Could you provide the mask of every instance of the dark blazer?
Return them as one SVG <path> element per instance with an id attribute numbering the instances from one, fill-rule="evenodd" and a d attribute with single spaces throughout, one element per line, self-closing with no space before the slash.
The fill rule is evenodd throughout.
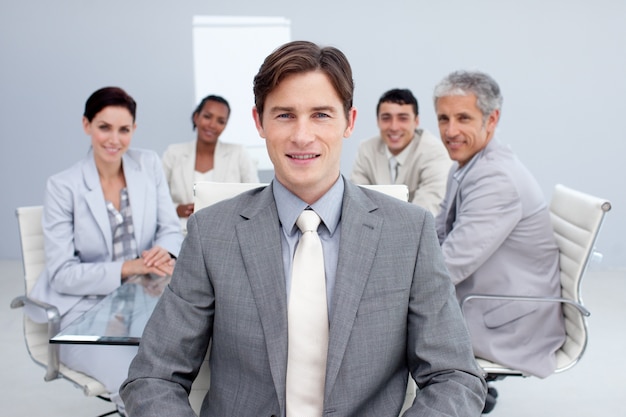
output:
<path id="1" fill-rule="evenodd" d="M 342 211 L 342 232 L 332 305 L 324 404 L 325 416 L 355 416 L 397 417 L 403 404 L 409 371 L 421 389 L 406 416 L 479 416 L 483 406 L 485 385 L 473 356 L 468 336 L 436 238 L 433 217 L 426 210 L 370 190 L 362 189 L 345 181 Z M 131 416 L 194 416 L 186 397 L 210 343 L 211 387 L 203 404 L 200 416 L 284 416 L 287 355 L 287 302 L 281 248 L 280 226 L 271 184 L 203 209 L 190 217 L 188 231 L 170 286 L 166 289 L 145 330 L 138 355 L 131 366 L 128 379 L 122 387 L 122 397 Z"/>

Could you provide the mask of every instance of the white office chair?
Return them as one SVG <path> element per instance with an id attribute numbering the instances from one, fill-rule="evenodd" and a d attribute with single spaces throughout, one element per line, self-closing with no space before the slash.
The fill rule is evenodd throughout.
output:
<path id="1" fill-rule="evenodd" d="M 261 183 L 227 183 L 205 182 L 196 182 L 194 185 L 194 211 L 197 211 L 207 206 L 226 199 L 231 198 L 245 191 L 268 185 Z M 210 386 L 210 374 L 208 361 L 208 353 L 202 365 L 198 375 L 192 386 L 192 388 L 189 398 L 193 409 L 198 413 L 203 399 L 207 392 Z M 408 187 L 403 184 L 394 184 L 392 185 L 368 185 L 363 187 L 372 189 L 395 197 L 408 202 Z M 401 414 L 411 405 L 415 396 L 416 385 L 410 376 L 405 402 Z"/>
<path id="2" fill-rule="evenodd" d="M 41 218 L 43 209 L 41 205 L 30 207 L 21 207 L 16 210 L 21 244 L 25 284 L 25 295 L 16 297 L 11 303 L 11 308 L 17 308 L 29 305 L 45 310 L 49 322 L 41 324 L 33 322 L 26 314 L 23 318 L 24 336 L 29 355 L 34 362 L 46 369 L 44 380 L 49 381 L 59 378 L 66 379 L 79 388 L 88 396 L 96 396 L 108 401 L 108 392 L 100 382 L 80 372 L 75 371 L 59 362 L 59 345 L 49 344 L 49 339 L 59 331 L 60 317 L 57 307 L 29 298 L 28 294 L 35 284 L 45 265 L 44 241 Z M 100 416 L 106 416 L 116 413 L 115 410 Z"/>
<path id="3" fill-rule="evenodd" d="M 408 202 L 409 193 L 408 186 L 404 184 L 387 184 L 385 185 L 360 185 L 360 187 L 374 190 L 388 195 L 399 199 L 403 201 Z"/>
<path id="4" fill-rule="evenodd" d="M 591 313 L 584 307 L 581 295 L 581 283 L 589 263 L 596 253 L 594 246 L 605 215 L 611 208 L 610 202 L 566 187 L 559 184 L 555 186 L 550 208 L 551 220 L 559 252 L 561 288 L 561 298 L 551 298 L 502 296 L 470 294 L 461 301 L 461 306 L 473 299 L 513 299 L 523 301 L 557 302 L 562 304 L 565 319 L 566 341 L 556 353 L 557 366 L 555 373 L 562 372 L 571 368 L 578 362 L 584 353 L 587 344 L 588 334 L 586 317 Z M 490 381 L 508 376 L 529 376 L 522 371 L 505 367 L 496 363 L 481 359 L 476 359 Z"/>
<path id="5" fill-rule="evenodd" d="M 264 183 L 228 183 L 203 181 L 194 183 L 194 212 L 220 201 L 231 198 L 245 191 L 269 185 Z"/>

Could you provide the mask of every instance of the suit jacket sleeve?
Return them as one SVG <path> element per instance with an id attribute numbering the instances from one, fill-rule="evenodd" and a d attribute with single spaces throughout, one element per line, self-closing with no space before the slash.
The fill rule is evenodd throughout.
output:
<path id="1" fill-rule="evenodd" d="M 215 296 L 204 263 L 200 237 L 195 216 L 191 216 L 188 223 L 188 234 L 184 242 L 171 284 L 166 288 L 144 331 L 139 350 L 129 369 L 129 376 L 122 386 L 120 392 L 129 415 L 136 417 L 147 416 L 163 416 L 196 417 L 188 402 L 188 393 L 204 359 L 212 333 Z"/>
<path id="2" fill-rule="evenodd" d="M 172 255 L 177 257 L 179 253 L 182 241 L 182 237 L 179 220 L 177 216 L 175 207 L 170 196 L 170 191 L 162 167 L 160 160 L 155 153 L 151 161 L 151 173 L 156 185 L 157 222 L 156 227 L 156 232 L 154 238 L 154 245 L 163 247 Z"/>
<path id="3" fill-rule="evenodd" d="M 441 143 L 441 141 L 428 132 L 424 130 L 418 147 L 418 154 L 415 163 L 419 168 L 420 173 L 419 180 L 413 198 L 411 202 L 419 205 L 425 208 L 435 215 L 439 211 L 439 207 L 445 193 L 448 173 L 452 163 L 445 148 Z"/>
<path id="4" fill-rule="evenodd" d="M 172 183 L 172 177 L 174 172 L 175 160 L 175 154 L 169 146 L 163 154 L 162 159 L 163 171 L 169 188 L 171 188 L 173 184 Z M 176 204 L 176 201 L 172 201 Z"/>
<path id="5" fill-rule="evenodd" d="M 101 231 L 86 207 L 82 194 L 85 189 L 77 189 L 76 184 L 67 176 L 80 175 L 77 169 L 52 177 L 47 181 L 42 222 L 44 232 L 46 263 L 46 270 L 50 285 L 57 293 L 75 295 L 104 295 L 109 293 L 121 284 L 121 272 L 122 262 L 111 262 L 110 250 L 104 245 L 104 240 L 99 238 Z M 79 225 L 75 223 L 76 219 L 82 219 Z"/>
<path id="6" fill-rule="evenodd" d="M 504 168 L 493 169 L 491 165 L 488 170 L 476 164 L 467 174 L 460 186 L 457 204 L 457 214 L 453 229 L 443 240 L 442 249 L 452 281 L 456 285 L 474 273 L 501 245 L 510 234 L 522 217 L 522 205 L 521 198 Z"/>
<path id="7" fill-rule="evenodd" d="M 178 143 L 168 146 L 162 157 L 162 161 L 163 169 L 168 186 L 172 201 L 175 205 L 193 203 L 193 181 L 195 165 L 195 151 L 196 141 L 188 142 Z"/>
<path id="8" fill-rule="evenodd" d="M 247 183 L 258 183 L 259 181 L 257 169 L 256 164 L 250 157 L 246 150 L 242 147 L 238 160 L 240 176 L 240 182 Z"/>
<path id="9" fill-rule="evenodd" d="M 370 185 L 377 184 L 371 174 L 375 170 L 372 166 L 373 162 L 369 156 L 366 149 L 369 145 L 369 141 L 362 143 L 359 147 L 358 153 L 354 163 L 350 179 L 354 183 L 360 185 Z"/>
<path id="10" fill-rule="evenodd" d="M 438 245 L 432 216 L 428 214 L 425 218 L 420 240 L 409 304 L 408 319 L 408 344 L 407 348 L 409 369 L 419 388 L 413 405 L 404 415 L 405 417 L 461 416 L 479 415 L 483 408 L 486 386 L 474 358 L 468 333 Z"/>

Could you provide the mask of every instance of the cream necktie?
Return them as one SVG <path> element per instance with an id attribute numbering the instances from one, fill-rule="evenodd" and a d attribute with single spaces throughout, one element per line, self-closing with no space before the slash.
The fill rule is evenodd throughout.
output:
<path id="1" fill-rule="evenodd" d="M 296 223 L 302 233 L 293 260 L 288 312 L 288 355 L 286 389 L 286 417 L 318 417 L 322 415 L 324 398 L 324 391 L 329 328 L 323 255 L 321 242 L 317 230 L 320 223 L 320 217 L 313 210 L 303 210 Z"/>
<path id="2" fill-rule="evenodd" d="M 389 160 L 389 167 L 390 171 L 391 183 L 395 183 L 397 176 L 399 163 L 396 158 L 392 156 Z"/>

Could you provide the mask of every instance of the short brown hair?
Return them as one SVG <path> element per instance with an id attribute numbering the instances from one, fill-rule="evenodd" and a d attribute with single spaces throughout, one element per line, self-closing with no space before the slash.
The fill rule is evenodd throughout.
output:
<path id="1" fill-rule="evenodd" d="M 281 46 L 272 52 L 264 61 L 254 79 L 253 90 L 255 98 L 255 105 L 260 118 L 262 118 L 266 98 L 279 84 L 284 78 L 290 75 L 320 70 L 326 74 L 343 103 L 346 119 L 353 104 L 354 83 L 350 65 L 345 55 L 335 47 L 321 47 L 311 42 L 305 41 L 292 41 Z"/>

